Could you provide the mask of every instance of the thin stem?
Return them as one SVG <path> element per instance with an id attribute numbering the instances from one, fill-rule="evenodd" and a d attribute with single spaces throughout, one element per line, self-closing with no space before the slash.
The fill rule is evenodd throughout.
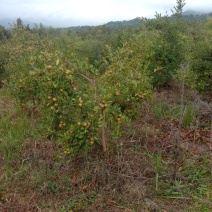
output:
<path id="1" fill-rule="evenodd" d="M 103 152 L 107 152 L 107 148 L 105 134 L 105 114 L 103 111 L 103 125 L 101 131 L 101 138 L 102 142 Z"/>

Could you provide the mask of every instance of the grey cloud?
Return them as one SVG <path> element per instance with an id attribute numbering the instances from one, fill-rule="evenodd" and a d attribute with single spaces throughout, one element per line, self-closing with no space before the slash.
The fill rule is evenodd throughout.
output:
<path id="1" fill-rule="evenodd" d="M 141 16 L 153 17 L 156 11 L 160 13 L 165 14 L 166 11 L 170 12 L 176 4 L 176 0 L 162 0 L 164 1 L 152 0 L 145 1 L 139 0 L 79 0 L 33 0 L 35 1 L 27 0 L 1 0 L 0 15 L 0 19 L 8 17 L 16 18 L 19 17 L 29 19 L 35 22 L 41 22 L 48 25 L 57 26 L 85 25 L 95 25 L 105 23 L 109 21 L 126 20 Z M 212 5 L 211 0 L 205 0 L 199 1 L 187 0 L 185 9 L 205 9 L 209 8 L 212 12 Z"/>

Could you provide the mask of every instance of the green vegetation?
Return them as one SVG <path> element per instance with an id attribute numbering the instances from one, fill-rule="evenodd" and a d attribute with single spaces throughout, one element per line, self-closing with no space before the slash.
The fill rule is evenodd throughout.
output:
<path id="1" fill-rule="evenodd" d="M 212 67 L 211 63 L 212 49 L 212 21 L 210 17 L 197 22 L 193 20 L 182 18 L 184 0 L 178 0 L 171 17 L 156 14 L 155 20 L 136 19 L 117 28 L 114 23 L 103 26 L 61 30 L 50 28 L 46 29 L 42 24 L 31 29 L 23 24 L 20 17 L 10 32 L 0 26 L 0 79 L 4 85 L 0 91 L 0 182 L 0 209 L 7 211 L 95 211 L 100 209 L 104 211 L 211 211 L 212 197 L 210 157 L 211 139 L 211 115 Z M 141 24 L 136 28 L 134 22 Z"/>

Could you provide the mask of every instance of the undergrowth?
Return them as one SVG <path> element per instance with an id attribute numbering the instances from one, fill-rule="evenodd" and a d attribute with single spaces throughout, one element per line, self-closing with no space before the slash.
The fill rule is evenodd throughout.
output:
<path id="1" fill-rule="evenodd" d="M 34 115 L 25 111 L 10 96 L 8 92 L 3 89 L 0 94 L 0 155 L 1 172 L 0 183 L 0 210 L 5 211 L 80 211 L 174 211 L 211 211 L 212 192 L 211 181 L 211 163 L 210 152 L 207 148 L 208 142 L 206 142 L 210 135 L 210 130 L 200 131 L 195 122 L 201 115 L 192 104 L 184 104 L 184 124 L 179 128 L 180 106 L 176 102 L 174 106 L 165 98 L 153 99 L 153 103 L 146 101 L 146 105 L 141 111 L 139 116 L 134 122 L 122 125 L 123 136 L 110 143 L 109 151 L 103 154 L 100 146 L 96 146 L 89 155 L 80 155 L 72 159 L 63 153 L 63 144 L 42 137 L 42 126 L 38 126 Z"/>

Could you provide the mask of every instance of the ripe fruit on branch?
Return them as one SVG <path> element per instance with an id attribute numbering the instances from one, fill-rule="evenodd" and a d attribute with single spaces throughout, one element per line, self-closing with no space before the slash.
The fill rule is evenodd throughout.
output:
<path id="1" fill-rule="evenodd" d="M 47 70 L 52 70 L 52 66 L 50 65 L 48 65 L 47 68 Z"/>
<path id="2" fill-rule="evenodd" d="M 70 70 L 66 70 L 65 74 L 68 75 L 72 72 Z"/>
<path id="3" fill-rule="evenodd" d="M 84 121 L 82 125 L 85 127 L 87 126 L 87 123 L 85 122 Z"/>
<path id="4" fill-rule="evenodd" d="M 108 105 L 104 99 L 103 101 L 99 103 L 100 109 L 103 110 L 107 108 L 108 106 Z"/>
<path id="5" fill-rule="evenodd" d="M 50 109 L 51 110 L 53 111 L 55 109 L 54 106 L 51 106 Z"/>
<path id="6" fill-rule="evenodd" d="M 120 92 L 116 91 L 115 95 L 118 96 L 120 95 Z"/>
<path id="7" fill-rule="evenodd" d="M 92 146 L 94 143 L 94 138 L 92 136 L 89 141 Z"/>

